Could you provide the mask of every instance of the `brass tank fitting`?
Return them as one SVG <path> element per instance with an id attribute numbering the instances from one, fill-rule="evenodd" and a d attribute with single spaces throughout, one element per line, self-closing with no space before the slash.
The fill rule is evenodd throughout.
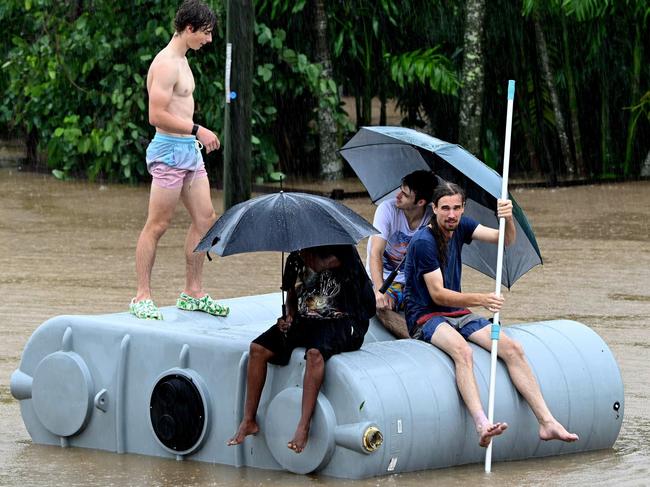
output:
<path id="1" fill-rule="evenodd" d="M 369 452 L 373 452 L 379 448 L 383 442 L 383 436 L 381 432 L 378 428 L 374 426 L 370 426 L 364 431 L 363 436 L 363 446 L 365 450 Z"/>

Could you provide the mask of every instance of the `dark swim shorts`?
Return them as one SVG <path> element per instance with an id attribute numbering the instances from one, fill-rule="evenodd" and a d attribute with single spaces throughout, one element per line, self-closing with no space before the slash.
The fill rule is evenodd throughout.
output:
<path id="1" fill-rule="evenodd" d="M 434 316 L 428 319 L 422 326 L 418 326 L 414 331 L 412 338 L 418 339 L 430 343 L 433 335 L 436 330 L 441 323 L 446 322 L 461 334 L 467 340 L 471 334 L 491 324 L 491 322 L 477 314 L 469 313 L 464 315 L 455 317 L 443 316 Z"/>
<path id="2" fill-rule="evenodd" d="M 365 333 L 365 329 L 357 324 L 352 318 L 346 317 L 327 319 L 320 319 L 296 317 L 285 335 L 276 324 L 252 341 L 271 351 L 275 354 L 269 362 L 278 365 L 288 365 L 293 349 L 300 347 L 305 347 L 306 351 L 313 348 L 319 350 L 325 360 L 336 354 L 357 350 L 361 347 Z"/>

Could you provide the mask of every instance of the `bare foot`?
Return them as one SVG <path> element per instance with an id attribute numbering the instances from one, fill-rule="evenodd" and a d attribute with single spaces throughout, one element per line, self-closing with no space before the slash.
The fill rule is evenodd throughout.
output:
<path id="1" fill-rule="evenodd" d="M 240 425 L 236 434 L 229 441 L 228 439 L 227 445 L 230 446 L 241 444 L 244 440 L 246 436 L 255 434 L 259 431 L 259 427 L 255 421 L 251 421 L 243 420 Z"/>
<path id="2" fill-rule="evenodd" d="M 573 433 L 569 433 L 560 423 L 555 420 L 542 424 L 540 424 L 539 433 L 540 439 L 546 441 L 555 439 L 567 442 L 573 442 L 579 439 L 578 435 Z"/>
<path id="3" fill-rule="evenodd" d="M 482 447 L 486 447 L 490 444 L 492 437 L 500 435 L 505 431 L 508 427 L 507 423 L 502 423 L 498 422 L 490 426 L 488 422 L 485 425 L 477 427 L 477 431 L 479 434 L 479 445 Z"/>
<path id="4" fill-rule="evenodd" d="M 307 443 L 309 430 L 308 428 L 304 429 L 299 426 L 294 434 L 294 438 L 287 444 L 288 448 L 292 450 L 297 453 L 301 453 L 304 449 Z"/>

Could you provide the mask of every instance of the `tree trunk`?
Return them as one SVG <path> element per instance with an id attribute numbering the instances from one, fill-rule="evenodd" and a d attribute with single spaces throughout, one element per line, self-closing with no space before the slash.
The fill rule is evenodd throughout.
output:
<path id="1" fill-rule="evenodd" d="M 26 159 L 28 164 L 37 168 L 40 164 L 38 148 L 38 131 L 33 127 L 27 131 L 26 148 Z"/>
<path id="2" fill-rule="evenodd" d="M 250 198 L 251 192 L 251 134 L 253 61 L 254 15 L 253 0 L 229 0 L 227 7 L 227 25 L 226 40 L 232 43 L 231 91 L 236 92 L 236 98 L 225 105 L 224 134 L 224 210 Z"/>
<path id="3" fill-rule="evenodd" d="M 543 80 L 540 79 L 539 73 L 533 80 L 534 83 L 532 91 L 532 95 L 535 100 L 535 105 L 537 108 L 532 115 L 535 120 L 531 119 L 531 123 L 535 123 L 541 144 L 542 154 L 542 167 L 546 166 L 546 172 L 543 172 L 547 179 L 548 185 L 554 187 L 558 185 L 558 180 L 554 161 L 548 148 L 547 135 L 548 130 L 545 128 L 543 111 L 542 86 Z M 538 69 L 538 66 L 532 69 Z"/>
<path id="4" fill-rule="evenodd" d="M 616 169 L 613 163 L 612 152 L 611 130 L 610 125 L 610 110 L 608 92 L 607 87 L 605 82 L 601 82 L 601 122 L 600 127 L 601 157 L 601 175 L 614 176 L 616 173 Z"/>
<path id="5" fill-rule="evenodd" d="M 374 86 L 372 60 L 372 41 L 367 27 L 364 22 L 363 29 L 364 33 L 363 70 L 362 84 L 360 88 L 361 98 L 361 112 L 358 112 L 358 126 L 366 126 L 372 124 L 372 99 L 375 93 Z"/>
<path id="6" fill-rule="evenodd" d="M 638 103 L 640 95 L 641 59 L 641 51 L 642 47 L 641 40 L 641 29 L 637 23 L 636 30 L 633 57 L 633 62 L 631 80 L 630 105 L 633 106 Z M 624 176 L 629 176 L 632 171 L 632 162 L 636 125 L 633 112 L 629 111 L 629 118 L 627 132 L 625 156 L 623 171 Z"/>
<path id="7" fill-rule="evenodd" d="M 571 49 L 569 45 L 568 32 L 564 15 L 561 15 L 562 28 L 563 34 L 564 59 L 568 90 L 571 121 L 571 130 L 573 138 L 577 175 L 582 178 L 587 177 L 583 156 L 581 141 L 581 135 L 579 125 L 579 119 L 576 90 L 572 66 L 570 62 L 570 57 Z"/>
<path id="8" fill-rule="evenodd" d="M 467 0 L 466 5 L 464 39 L 464 48 L 462 78 L 463 85 L 459 118 L 459 142 L 470 152 L 478 155 L 480 150 L 484 80 L 484 73 L 482 43 L 484 28 L 485 0 Z"/>
<path id="9" fill-rule="evenodd" d="M 387 123 L 387 100 L 384 89 L 380 93 L 380 114 L 379 125 L 384 127 Z"/>
<path id="10" fill-rule="evenodd" d="M 533 127 L 530 118 L 530 110 L 528 109 L 527 98 L 525 91 L 525 85 L 523 85 L 517 97 L 517 102 L 521 116 L 519 118 L 521 125 L 530 164 L 530 170 L 537 176 L 541 176 L 543 173 L 541 169 L 539 158 L 537 152 L 532 136 Z"/>
<path id="11" fill-rule="evenodd" d="M 356 92 L 355 97 L 355 102 L 356 124 L 356 129 L 358 130 L 361 128 L 362 124 L 361 103 L 361 97 L 360 90 L 359 88 Z"/>
<path id="12" fill-rule="evenodd" d="M 372 101 L 373 95 L 371 87 L 369 82 L 366 82 L 363 88 L 362 105 L 362 116 L 361 120 L 363 125 L 372 125 Z"/>
<path id="13" fill-rule="evenodd" d="M 558 93 L 554 83 L 549 60 L 547 44 L 542 31 L 539 15 L 536 11 L 534 17 L 535 34 L 541 62 L 542 74 L 550 94 L 555 121 L 556 128 L 560 141 L 560 145 L 567 175 L 569 179 L 575 178 L 575 169 L 569 145 L 568 137 L 565 128 L 564 118 L 562 114 Z"/>
<path id="14" fill-rule="evenodd" d="M 517 108 L 517 117 L 521 126 L 521 133 L 524 139 L 529 162 L 528 170 L 533 173 L 535 177 L 542 177 L 543 173 L 537 147 L 535 145 L 535 136 L 538 135 L 535 131 L 535 111 L 531 109 L 529 101 L 530 100 L 529 85 L 535 84 L 533 78 L 531 71 L 528 67 L 529 61 L 524 36 L 530 25 L 530 21 L 527 21 L 519 27 L 513 23 L 509 23 L 507 35 L 513 39 L 520 39 L 517 41 L 508 43 L 510 52 L 511 59 L 520 59 L 519 63 L 513 63 L 513 68 L 515 72 L 515 78 L 518 82 L 519 86 L 515 101 Z"/>
<path id="15" fill-rule="evenodd" d="M 642 165 L 641 164 L 640 176 L 643 177 L 650 177 L 650 150 L 649 150 Z"/>
<path id="16" fill-rule="evenodd" d="M 343 173 L 343 166 L 341 158 L 337 154 L 338 145 L 337 140 L 338 131 L 332 107 L 323 101 L 319 101 L 318 120 L 320 165 L 320 174 L 323 179 L 330 180 L 342 179 Z M 314 28 L 316 32 L 316 61 L 320 63 L 322 67 L 321 79 L 328 84 L 332 79 L 332 67 L 327 38 L 327 20 L 323 0 L 313 0 L 314 16 Z M 320 93 L 321 98 L 333 95 L 338 98 L 338 93 L 329 93 L 329 87 L 327 93 Z"/>

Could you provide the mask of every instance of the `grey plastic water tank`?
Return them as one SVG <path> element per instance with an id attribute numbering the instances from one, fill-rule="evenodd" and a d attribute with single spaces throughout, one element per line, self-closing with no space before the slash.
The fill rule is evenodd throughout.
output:
<path id="1" fill-rule="evenodd" d="M 286 448 L 299 418 L 304 359 L 302 350 L 295 350 L 287 367 L 270 367 L 258 414 L 261 432 L 235 447 L 225 446 L 241 419 L 244 401 L 247 352 L 251 340 L 274 323 L 280 308 L 279 293 L 227 300 L 232 312 L 228 318 L 215 318 L 202 313 L 163 308 L 165 322 L 141 321 L 126 313 L 97 316 L 59 316 L 39 326 L 25 347 L 19 369 L 11 377 L 11 392 L 20 402 L 23 419 L 34 443 L 81 447 L 269 469 L 285 469 L 296 473 L 319 472 L 335 477 L 360 478 L 482 461 L 484 454 L 456 388 L 453 365 L 448 356 L 428 344 L 412 340 L 395 340 L 374 320 L 361 350 L 332 357 L 327 364 L 326 375 L 314 416 L 307 448 L 299 456 Z M 568 429 L 581 435 L 579 443 L 541 442 L 537 436 L 537 421 L 512 385 L 502 363 L 498 367 L 495 417 L 510 424 L 509 430 L 495 441 L 493 456 L 495 461 L 577 452 L 612 447 L 617 437 L 623 420 L 623 386 L 619 369 L 606 343 L 588 327 L 572 321 L 562 320 L 507 327 L 504 331 L 522 343 L 551 411 Z M 477 380 L 483 402 L 487 402 L 489 354 L 473 345 Z"/>

